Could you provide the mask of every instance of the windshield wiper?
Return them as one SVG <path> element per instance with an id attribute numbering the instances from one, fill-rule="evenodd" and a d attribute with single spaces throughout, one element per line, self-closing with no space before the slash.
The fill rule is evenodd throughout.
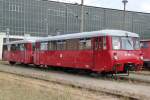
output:
<path id="1" fill-rule="evenodd" d="M 133 46 L 130 40 L 128 39 L 127 38 L 128 42 L 132 48 L 133 50 Z"/>

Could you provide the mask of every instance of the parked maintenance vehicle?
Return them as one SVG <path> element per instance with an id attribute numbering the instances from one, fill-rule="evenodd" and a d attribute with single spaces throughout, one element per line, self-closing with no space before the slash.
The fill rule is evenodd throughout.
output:
<path id="1" fill-rule="evenodd" d="M 150 68 L 150 40 L 146 39 L 144 40 L 142 40 L 140 41 L 141 45 L 141 49 L 143 53 L 143 57 L 144 61 L 143 59 L 144 63 L 144 67 L 148 69 Z"/>

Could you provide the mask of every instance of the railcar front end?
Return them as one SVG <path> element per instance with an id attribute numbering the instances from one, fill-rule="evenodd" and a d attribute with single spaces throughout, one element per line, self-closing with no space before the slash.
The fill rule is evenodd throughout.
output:
<path id="1" fill-rule="evenodd" d="M 113 70 L 116 72 L 125 73 L 129 71 L 130 70 L 134 71 L 138 71 L 141 70 L 141 69 L 143 65 L 143 58 L 142 51 L 140 49 L 140 45 L 139 38 L 137 37 L 131 37 L 125 36 L 127 37 L 122 36 L 124 37 L 112 37 L 112 53 L 111 51 L 112 60 Z"/>

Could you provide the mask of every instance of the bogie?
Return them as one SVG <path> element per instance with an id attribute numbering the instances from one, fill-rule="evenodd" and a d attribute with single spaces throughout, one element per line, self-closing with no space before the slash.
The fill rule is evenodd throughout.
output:
<path id="1" fill-rule="evenodd" d="M 9 64 L 12 65 L 16 64 L 17 63 L 13 61 L 9 61 Z"/>

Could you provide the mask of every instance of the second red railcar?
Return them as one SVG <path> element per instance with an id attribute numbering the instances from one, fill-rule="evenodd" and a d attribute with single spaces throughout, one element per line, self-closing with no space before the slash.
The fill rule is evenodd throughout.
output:
<path id="1" fill-rule="evenodd" d="M 3 60 L 8 61 L 9 61 L 10 64 L 20 63 L 27 64 L 33 64 L 33 59 L 34 47 L 35 41 L 33 40 L 22 40 L 18 41 L 14 41 L 9 43 L 5 43 L 3 46 Z"/>

